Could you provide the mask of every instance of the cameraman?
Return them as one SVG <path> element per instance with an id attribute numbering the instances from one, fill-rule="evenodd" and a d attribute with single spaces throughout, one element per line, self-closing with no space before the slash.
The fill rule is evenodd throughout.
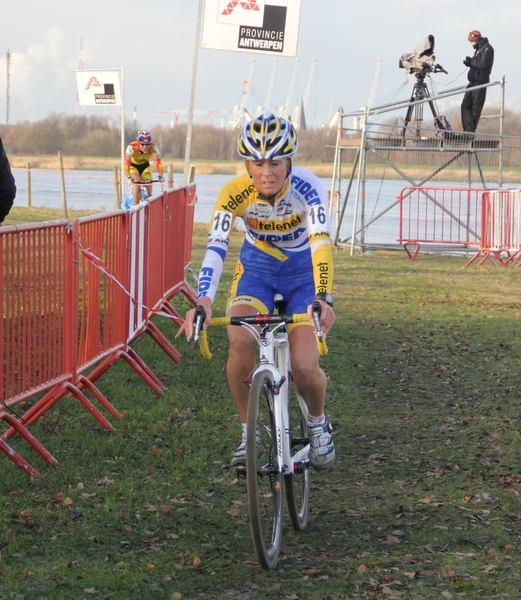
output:
<path id="1" fill-rule="evenodd" d="M 468 89 L 489 82 L 494 59 L 494 50 L 486 37 L 482 37 L 480 31 L 476 30 L 472 30 L 468 36 L 468 40 L 474 48 L 474 53 L 473 57 L 467 56 L 463 62 L 469 69 L 467 76 L 469 83 L 461 105 L 461 116 L 463 131 L 475 133 L 486 98 L 486 87 L 476 90 Z"/>

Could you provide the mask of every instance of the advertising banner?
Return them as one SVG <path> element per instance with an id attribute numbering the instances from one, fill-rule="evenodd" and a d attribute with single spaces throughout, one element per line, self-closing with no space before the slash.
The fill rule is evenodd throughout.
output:
<path id="1" fill-rule="evenodd" d="M 100 106 L 107 105 L 120 106 L 122 103 L 120 84 L 120 75 L 118 70 L 76 70 L 76 76 L 77 80 L 78 102 L 81 105 L 95 105 Z"/>
<path id="2" fill-rule="evenodd" d="M 215 49 L 266 54 L 270 55 L 296 57 L 297 51 L 301 0 L 206 0 L 206 4 L 203 28 L 202 47 Z"/>

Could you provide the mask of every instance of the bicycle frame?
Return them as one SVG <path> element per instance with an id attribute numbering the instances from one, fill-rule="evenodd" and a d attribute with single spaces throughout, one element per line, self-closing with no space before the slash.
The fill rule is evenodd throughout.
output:
<path id="1" fill-rule="evenodd" d="M 271 374 L 274 396 L 274 410 L 277 442 L 277 466 L 280 473 L 285 474 L 296 473 L 309 466 L 309 443 L 296 454 L 291 457 L 291 449 L 289 412 L 290 378 L 291 369 L 290 360 L 289 337 L 287 331 L 280 331 L 281 324 L 271 329 L 267 326 L 263 327 L 260 332 L 253 331 L 259 345 L 259 363 L 253 374 L 252 380 L 256 373 L 268 369 Z M 307 419 L 308 411 L 307 406 L 303 399 L 297 394 L 301 412 Z"/>
<path id="2" fill-rule="evenodd" d="M 129 197 L 133 199 L 134 197 L 134 186 L 139 186 L 139 200 L 144 201 L 151 197 L 153 193 L 150 188 L 153 184 L 160 183 L 164 183 L 158 179 L 153 179 L 151 180 L 129 181 L 130 191 Z"/>
<path id="3" fill-rule="evenodd" d="M 307 457 L 309 453 L 309 445 L 303 448 L 291 458 L 290 451 L 289 428 L 290 359 L 289 335 L 284 326 L 288 323 L 308 322 L 308 317 L 305 313 L 294 315 L 260 315 L 237 317 L 211 318 L 210 326 L 227 325 L 237 325 L 246 327 L 255 338 L 259 346 L 259 361 L 252 377 L 262 370 L 268 368 L 271 374 L 275 401 L 274 411 L 276 416 L 277 439 L 280 439 L 277 464 L 280 471 L 285 474 L 300 472 L 302 464 L 301 458 Z M 194 325 L 194 336 L 192 342 L 198 343 L 203 357 L 209 360 L 212 355 L 209 349 L 206 332 L 202 327 L 205 318 L 204 309 L 198 305 Z M 325 340 L 322 335 L 319 318 L 320 314 L 320 305 L 316 301 L 313 314 L 315 321 L 318 348 L 321 355 L 327 355 L 327 348 Z M 298 400 L 302 414 L 308 417 L 308 408 L 303 399 L 297 394 Z M 284 372 L 280 373 L 281 365 Z M 260 331 L 256 326 L 260 326 Z"/>

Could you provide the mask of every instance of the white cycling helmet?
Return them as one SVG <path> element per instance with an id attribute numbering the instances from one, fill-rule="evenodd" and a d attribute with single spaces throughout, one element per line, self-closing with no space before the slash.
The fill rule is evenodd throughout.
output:
<path id="1" fill-rule="evenodd" d="M 237 147 L 239 155 L 244 159 L 252 161 L 268 159 L 272 160 L 289 158 L 296 153 L 298 145 L 297 134 L 295 128 L 289 120 L 276 116 L 269 111 L 244 125 L 242 131 L 237 140 Z"/>

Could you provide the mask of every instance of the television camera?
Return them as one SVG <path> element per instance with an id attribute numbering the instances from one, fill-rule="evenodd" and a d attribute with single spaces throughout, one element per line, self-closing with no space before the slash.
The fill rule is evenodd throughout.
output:
<path id="1" fill-rule="evenodd" d="M 430 108 L 436 124 L 439 118 L 434 102 L 431 98 L 425 79 L 428 74 L 442 72 L 447 74 L 447 71 L 440 65 L 435 62 L 434 48 L 435 46 L 435 39 L 433 35 L 427 35 L 414 49 L 413 53 L 402 55 L 399 62 L 399 67 L 406 69 L 408 73 L 414 73 L 416 78 L 416 82 L 413 89 L 406 115 L 402 132 L 402 138 L 405 140 L 406 131 L 414 113 L 416 126 L 415 131 L 417 139 L 421 139 L 421 127 L 423 119 L 423 105 L 425 101 Z"/>
<path id="2" fill-rule="evenodd" d="M 423 80 L 427 74 L 432 72 L 436 73 L 441 72 L 447 74 L 447 71 L 440 65 L 435 63 L 434 46 L 435 48 L 435 39 L 433 35 L 427 35 L 414 49 L 413 53 L 406 54 L 402 54 L 399 61 L 399 68 L 404 68 L 409 73 L 414 73 L 418 80 Z"/>

